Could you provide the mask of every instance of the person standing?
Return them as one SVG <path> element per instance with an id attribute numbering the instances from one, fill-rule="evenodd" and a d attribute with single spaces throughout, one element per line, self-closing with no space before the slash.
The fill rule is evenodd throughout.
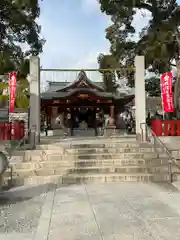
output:
<path id="1" fill-rule="evenodd" d="M 125 134 L 128 134 L 130 129 L 130 126 L 131 116 L 128 110 L 124 113 L 125 130 Z"/>
<path id="2" fill-rule="evenodd" d="M 104 135 L 104 129 L 105 121 L 103 112 L 101 110 L 100 115 L 99 131 L 101 136 Z"/>
<path id="3" fill-rule="evenodd" d="M 95 136 L 98 136 L 99 132 L 100 120 L 100 115 L 99 110 L 98 108 L 95 114 L 95 122 L 94 126 L 95 124 L 94 128 L 95 132 Z"/>
<path id="4" fill-rule="evenodd" d="M 68 135 L 73 136 L 73 129 L 72 118 L 71 114 L 70 109 L 68 109 L 67 116 L 67 123 Z"/>
<path id="5" fill-rule="evenodd" d="M 45 119 L 44 124 L 44 128 L 45 136 L 48 136 L 48 125 Z"/>

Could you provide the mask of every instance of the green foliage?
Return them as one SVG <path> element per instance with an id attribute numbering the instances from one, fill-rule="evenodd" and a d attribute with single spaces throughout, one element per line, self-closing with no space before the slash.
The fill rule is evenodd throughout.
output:
<path id="1" fill-rule="evenodd" d="M 108 55 L 100 54 L 98 58 L 99 68 L 101 69 L 100 71 L 103 76 L 103 80 L 105 89 L 107 92 L 111 92 L 112 93 L 116 92 L 118 85 L 116 81 L 116 69 L 118 65 L 116 60 L 112 55 Z M 105 70 L 102 70 L 103 69 Z"/>
<path id="2" fill-rule="evenodd" d="M 16 108 L 27 109 L 29 106 L 29 100 L 28 93 L 29 83 L 27 79 L 24 79 L 22 78 L 17 81 L 16 97 L 15 106 Z M 0 85 L 0 107 L 8 106 L 9 95 L 7 94 L 3 94 L 3 91 L 9 88 L 8 82 L 1 82 Z"/>
<path id="3" fill-rule="evenodd" d="M 111 17 L 113 25 L 106 29 L 106 38 L 111 42 L 111 53 L 119 60 L 121 64 L 127 67 L 133 65 L 135 55 L 145 55 L 146 64 L 146 68 L 159 73 L 169 71 L 172 60 L 179 60 L 180 50 L 179 26 L 180 24 L 180 8 L 177 0 L 134 0 L 136 1 L 128 0 L 100 0 L 101 10 Z M 145 14 L 151 15 L 151 19 L 146 27 L 141 32 L 138 40 L 133 42 L 132 38 L 135 34 L 135 27 L 132 25 L 134 16 L 139 9 Z"/>
<path id="4" fill-rule="evenodd" d="M 150 96 L 161 96 L 160 80 L 160 78 L 158 77 L 152 77 L 145 80 L 145 88 L 147 92 L 148 92 Z"/>
<path id="5" fill-rule="evenodd" d="M 27 76 L 28 68 L 28 60 L 25 59 L 30 55 L 38 55 L 42 50 L 43 45 L 44 41 L 40 36 L 40 32 L 41 28 L 36 21 L 40 14 L 40 10 L 38 0 L 2 0 L 0 2 L 0 27 L 1 31 L 0 36 L 0 75 L 15 71 L 19 72 L 22 76 Z M 22 46 L 28 47 L 27 51 L 23 50 Z"/>
<path id="6" fill-rule="evenodd" d="M 180 2 L 176 0 L 104 0 L 99 0 L 102 12 L 110 16 L 112 21 L 112 25 L 106 29 L 106 37 L 110 42 L 112 55 L 119 60 L 120 64 L 126 67 L 132 66 L 134 63 L 134 59 L 136 55 L 145 55 L 145 65 L 147 70 L 160 74 L 160 73 L 164 73 L 170 70 L 173 62 L 177 68 L 177 78 L 174 89 L 174 101 L 176 109 L 176 114 L 180 120 L 180 41 Z M 148 14 L 150 20 L 141 32 L 138 40 L 133 23 L 134 16 L 138 11 L 145 16 Z M 128 82 L 130 79 L 130 84 L 134 85 L 133 78 L 128 78 Z"/>

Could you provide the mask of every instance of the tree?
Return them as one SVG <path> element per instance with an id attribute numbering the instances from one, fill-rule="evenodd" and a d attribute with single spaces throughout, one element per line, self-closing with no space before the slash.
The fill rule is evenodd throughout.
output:
<path id="1" fill-rule="evenodd" d="M 40 12 L 39 3 L 38 5 L 38 0 L 32 0 L 34 1 L 26 0 L 22 1 L 18 0 L 1 0 L 0 3 L 0 74 L 4 74 L 13 71 L 19 72 L 24 68 L 23 65 L 27 66 L 28 61 L 24 59 L 30 55 L 38 55 L 42 50 L 43 45 L 44 41 L 40 36 L 40 32 L 41 28 L 36 21 L 39 16 Z M 23 50 L 21 46 L 24 44 L 28 50 Z"/>
<path id="2" fill-rule="evenodd" d="M 23 109 L 27 109 L 29 106 L 29 101 L 28 92 L 29 84 L 28 80 L 24 78 L 19 78 L 17 82 L 16 92 L 15 107 Z M 5 82 L 0 82 L 0 107 L 3 107 L 8 106 L 9 96 L 9 90 L 8 92 L 9 85 L 8 81 L 3 81 Z"/>
<path id="3" fill-rule="evenodd" d="M 38 55 L 42 50 L 43 45 L 45 40 L 40 37 L 41 28 L 36 21 L 39 16 L 40 12 L 40 8 L 37 0 L 23 0 L 25 1 L 17 0 L 1 0 L 0 3 L 0 75 L 6 75 L 10 72 L 14 71 L 17 72 L 17 80 L 16 101 L 15 103 L 16 107 L 27 108 L 29 104 L 28 97 L 28 90 L 29 84 L 27 80 L 27 76 L 29 72 L 29 62 L 28 57 L 31 55 Z M 8 78 L 7 81 L 0 83 L 0 102 L 2 106 L 7 105 L 8 101 L 8 94 L 3 94 L 4 90 L 8 88 Z M 21 47 L 25 45 L 25 48 Z"/>
<path id="4" fill-rule="evenodd" d="M 174 62 L 178 69 L 177 79 L 175 87 L 175 104 L 178 110 L 179 108 L 177 98 L 178 100 L 180 85 L 180 34 L 179 30 L 180 24 L 180 7 L 177 0 L 134 0 L 136 1 L 128 0 L 100 0 L 101 10 L 111 17 L 113 24 L 106 31 L 106 36 L 111 44 L 111 53 L 120 60 L 121 64 L 128 67 L 133 65 L 135 55 L 145 55 L 145 59 L 146 69 L 154 72 L 163 73 L 170 70 L 174 60 Z M 133 41 L 132 39 L 136 31 L 132 24 L 135 14 L 140 10 L 145 15 L 147 13 L 151 15 L 148 25 L 142 30 L 137 41 Z"/>
<path id="5" fill-rule="evenodd" d="M 180 22 L 180 15 L 179 17 L 180 10 L 176 0 L 163 0 L 159 1 L 155 0 L 137 0 L 133 1 L 129 0 L 100 0 L 101 10 L 107 14 L 112 16 L 113 25 L 106 29 L 106 36 L 109 40 L 111 44 L 111 52 L 117 57 L 125 64 L 133 64 L 135 54 L 144 54 L 146 57 L 146 67 L 150 67 L 154 70 L 158 70 L 161 73 L 168 69 L 172 63 L 172 60 L 179 60 L 179 52 L 176 50 L 180 51 L 178 43 L 179 42 L 179 33 L 178 29 Z M 138 41 L 133 41 L 132 38 L 136 33 L 134 26 L 132 25 L 134 17 L 138 10 L 143 11 L 145 16 L 148 11 L 148 15 L 150 13 L 152 18 L 149 22 L 147 26 L 141 31 Z M 163 68 L 164 62 L 166 66 Z"/>
<path id="6" fill-rule="evenodd" d="M 145 88 L 149 95 L 150 96 L 161 96 L 160 80 L 160 78 L 155 76 L 156 77 L 151 77 L 146 79 L 145 82 Z"/>
<path id="7" fill-rule="evenodd" d="M 116 69 L 118 65 L 116 60 L 112 55 L 108 55 L 100 54 L 98 58 L 98 60 L 100 71 L 103 76 L 103 80 L 105 88 L 106 91 L 109 92 L 113 93 L 116 92 L 118 85 L 116 81 Z"/>

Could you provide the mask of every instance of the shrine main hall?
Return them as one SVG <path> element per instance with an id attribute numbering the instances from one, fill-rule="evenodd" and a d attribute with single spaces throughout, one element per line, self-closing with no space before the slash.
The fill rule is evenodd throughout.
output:
<path id="1" fill-rule="evenodd" d="M 78 75 L 77 79 L 72 82 L 62 81 L 64 82 L 49 82 L 47 91 L 41 94 L 41 114 L 44 116 L 47 123 L 53 129 L 60 128 L 64 128 L 66 115 L 70 112 L 74 123 L 74 127 L 78 127 L 78 126 L 82 121 L 86 122 L 88 127 L 93 127 L 94 121 L 95 116 L 97 111 L 101 111 L 105 116 L 109 116 L 114 119 L 116 123 L 116 119 L 120 112 L 124 110 L 125 105 L 131 102 L 134 98 L 134 94 L 122 93 L 114 93 L 106 92 L 102 82 L 94 82 L 88 78 L 85 72 L 81 71 Z"/>

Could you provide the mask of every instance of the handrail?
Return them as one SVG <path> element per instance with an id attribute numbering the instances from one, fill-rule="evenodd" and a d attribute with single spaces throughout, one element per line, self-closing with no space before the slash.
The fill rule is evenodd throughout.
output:
<path id="1" fill-rule="evenodd" d="M 14 149 L 11 150 L 9 156 L 8 155 L 8 159 L 9 161 L 12 157 L 12 153 L 13 153 L 20 147 L 22 143 L 24 143 L 27 138 L 28 135 L 31 131 L 31 129 L 28 129 L 28 130 L 24 136 L 22 137 L 24 138 L 21 138 L 17 145 L 16 145 Z"/>
<path id="2" fill-rule="evenodd" d="M 10 187 L 12 187 L 13 180 L 12 177 L 13 172 L 13 168 L 10 164 L 10 161 L 12 157 L 14 152 L 20 147 L 22 143 L 24 143 L 27 137 L 31 130 L 32 129 L 28 129 L 28 130 L 24 136 L 23 137 L 18 143 L 15 147 L 16 148 L 9 150 L 11 151 L 7 151 L 7 149 L 6 147 L 6 152 L 7 152 L 6 155 L 8 163 L 7 168 L 5 170 L 9 168 L 10 170 Z"/>
<path id="3" fill-rule="evenodd" d="M 25 141 L 27 138 L 29 134 L 30 132 L 31 134 L 32 129 L 28 129 L 23 137 L 23 138 L 20 139 L 18 143 L 14 148 L 9 151 L 8 151 L 6 147 L 6 151 L 5 155 L 7 158 L 8 163 L 6 168 L 5 171 L 9 168 L 10 170 L 10 187 L 12 187 L 13 181 L 12 177 L 13 173 L 13 168 L 11 164 L 10 163 L 11 158 L 13 157 L 13 153 L 20 148 L 21 144 L 24 143 L 25 143 Z M 43 148 L 42 151 L 43 155 L 46 155 L 47 157 L 47 154 Z"/>
<path id="4" fill-rule="evenodd" d="M 175 158 L 174 158 L 172 154 L 166 146 L 161 140 L 154 132 L 146 123 L 141 123 L 140 125 L 141 133 L 142 142 L 144 139 L 143 140 L 144 132 L 143 125 L 145 126 L 146 130 L 146 139 L 144 140 L 149 141 L 148 136 L 148 132 L 150 132 L 151 136 L 152 138 L 153 136 L 154 143 L 153 141 L 154 147 L 154 149 L 157 154 L 157 144 L 158 142 L 160 146 L 164 151 L 167 155 L 169 159 L 168 162 L 168 166 L 169 180 L 172 184 L 173 180 L 173 175 L 176 174 L 180 174 L 180 172 L 173 172 L 172 169 L 172 164 L 174 164 L 180 171 L 180 166 L 177 162 Z"/>

